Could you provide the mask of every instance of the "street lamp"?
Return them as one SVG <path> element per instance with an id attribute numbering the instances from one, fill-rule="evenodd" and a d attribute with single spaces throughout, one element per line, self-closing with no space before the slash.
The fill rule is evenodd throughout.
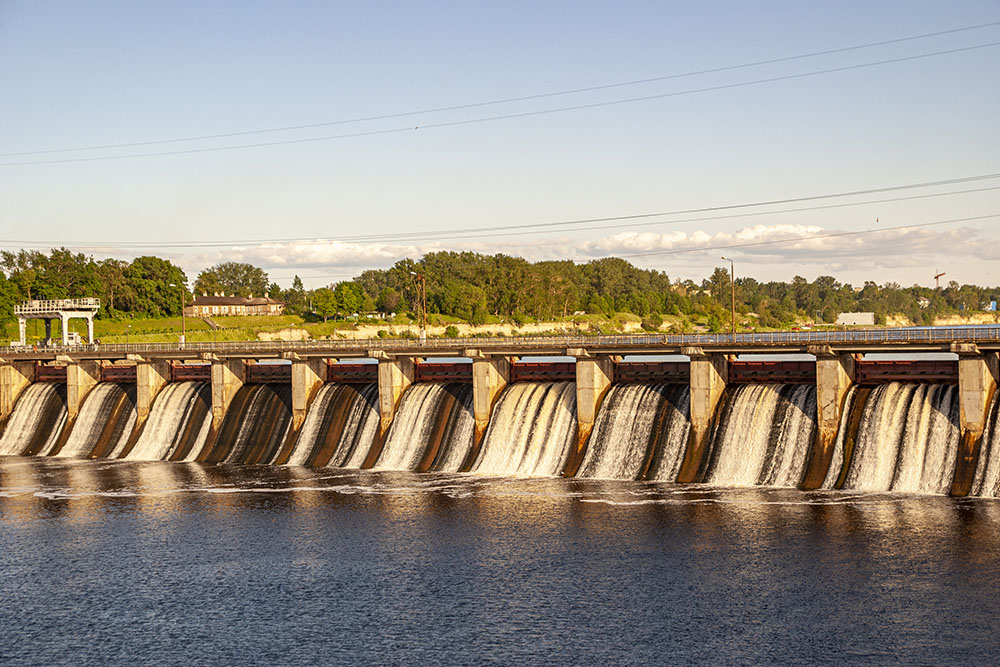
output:
<path id="1" fill-rule="evenodd" d="M 424 276 L 410 270 L 410 275 L 414 276 L 419 285 L 418 290 L 418 299 L 421 309 L 421 332 L 420 337 L 421 341 L 426 340 L 427 314 L 426 291 L 426 282 Z"/>
<path id="2" fill-rule="evenodd" d="M 735 302 L 735 287 L 734 264 L 733 260 L 724 256 L 720 258 L 725 261 L 729 261 L 731 264 L 731 278 L 732 316 L 732 332 L 734 336 L 736 332 Z"/>
<path id="3" fill-rule="evenodd" d="M 186 287 L 172 283 L 168 286 L 180 288 L 181 294 L 181 304 L 182 326 L 182 333 L 180 339 L 180 344 L 183 346 L 186 340 L 186 331 L 185 308 Z"/>

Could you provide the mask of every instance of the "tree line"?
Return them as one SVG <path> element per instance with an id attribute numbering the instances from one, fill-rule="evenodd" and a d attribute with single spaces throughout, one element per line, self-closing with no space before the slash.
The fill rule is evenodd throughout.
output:
<path id="1" fill-rule="evenodd" d="M 369 314 L 417 316 L 419 275 L 426 281 L 428 314 L 438 314 L 475 324 L 505 320 L 520 323 L 530 320 L 545 321 L 582 313 L 631 313 L 642 318 L 647 328 L 656 328 L 666 315 L 704 323 L 712 330 L 725 330 L 730 317 L 731 282 L 729 272 L 721 266 L 699 284 L 691 280 L 672 280 L 665 272 L 639 268 L 620 258 L 601 258 L 581 265 L 568 260 L 531 262 L 522 258 L 466 252 L 434 252 L 418 260 L 402 259 L 388 269 L 366 270 L 354 279 L 307 291 L 298 275 L 287 290 L 270 281 L 266 271 L 246 263 L 224 262 L 199 272 L 189 292 L 187 274 L 171 261 L 153 256 L 100 260 L 62 248 L 47 253 L 25 250 L 0 252 L 0 319 L 13 318 L 13 305 L 23 300 L 100 297 L 102 318 L 178 316 L 183 303 L 200 294 L 268 296 L 285 302 L 287 312 L 326 319 Z M 761 282 L 749 277 L 735 278 L 736 307 L 741 323 L 769 328 L 785 327 L 804 320 L 834 321 L 841 312 L 872 311 L 880 324 L 889 315 L 904 315 L 916 323 L 926 323 L 939 316 L 977 310 L 996 298 L 997 289 L 951 282 L 941 289 L 870 281 L 856 287 L 826 275 L 810 281 L 797 275 L 788 282 Z"/>

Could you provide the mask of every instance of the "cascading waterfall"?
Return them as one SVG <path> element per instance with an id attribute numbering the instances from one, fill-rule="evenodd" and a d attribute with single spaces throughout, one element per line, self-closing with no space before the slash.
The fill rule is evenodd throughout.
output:
<path id="1" fill-rule="evenodd" d="M 1000 424 L 996 423 L 1000 415 L 1000 392 L 995 392 L 993 397 L 981 443 L 976 472 L 970 495 L 988 497 L 1000 497 Z"/>
<path id="2" fill-rule="evenodd" d="M 374 384 L 327 384 L 322 386 L 307 414 L 294 449 L 287 463 L 301 466 L 360 468 L 366 457 L 378 431 L 380 420 L 378 405 L 378 387 Z"/>
<path id="3" fill-rule="evenodd" d="M 577 431 L 575 383 L 526 382 L 512 384 L 501 395 L 497 402 L 478 457 L 473 469 L 476 473 L 499 475 L 553 476 L 560 474 L 568 456 L 575 444 Z"/>
<path id="4" fill-rule="evenodd" d="M 713 484 L 739 486 L 763 485 L 785 487 L 798 485 L 801 481 L 816 428 L 816 389 L 814 385 L 781 385 L 754 384 L 740 386 L 730 393 L 722 408 L 713 437 L 711 458 L 705 481 Z"/>
<path id="5" fill-rule="evenodd" d="M 269 464 L 279 452 L 291 423 L 291 387 L 287 385 L 258 384 L 243 386 L 237 391 L 224 419 L 214 446 L 204 459 L 206 463 Z"/>
<path id="6" fill-rule="evenodd" d="M 113 382 L 103 382 L 96 385 L 86 397 L 65 443 L 55 455 L 59 457 L 92 458 L 116 458 L 125 448 L 132 434 L 136 421 L 136 388 L 134 384 L 127 385 Z"/>
<path id="7" fill-rule="evenodd" d="M 211 427 L 211 385 L 206 382 L 178 382 L 168 384 L 157 397 L 139 437 L 131 450 L 123 457 L 129 460 L 193 460 L 201 451 Z"/>
<path id="8" fill-rule="evenodd" d="M 831 462 L 821 488 L 826 489 L 834 489 L 844 472 L 845 451 L 854 446 L 852 441 L 850 445 L 848 443 L 851 437 L 852 425 L 852 417 L 855 413 L 855 406 L 857 402 L 867 397 L 867 393 L 861 395 L 857 386 L 851 385 L 845 398 L 837 435 L 834 444 L 834 450 L 831 458 Z"/>
<path id="9" fill-rule="evenodd" d="M 690 393 L 687 385 L 652 384 L 644 383 L 612 386 L 602 402 L 583 462 L 575 476 L 602 479 L 655 479 L 672 480 L 676 478 L 686 448 L 690 427 L 688 411 Z"/>
<path id="10" fill-rule="evenodd" d="M 457 383 L 418 383 L 409 388 L 402 398 L 382 451 L 374 467 L 380 470 L 412 470 L 425 471 L 429 469 L 452 472 L 459 470 L 473 443 L 475 422 L 472 410 L 472 385 Z"/>
<path id="11" fill-rule="evenodd" d="M 17 402 L 0 439 L 0 455 L 32 455 L 48 453 L 58 443 L 67 419 L 66 384 L 39 382 L 26 387 Z"/>
<path id="12" fill-rule="evenodd" d="M 892 383 L 876 387 L 865 402 L 843 488 L 864 491 L 890 491 L 944 494 L 948 492 L 953 478 L 960 435 L 958 394 L 956 385 L 942 385 Z"/>

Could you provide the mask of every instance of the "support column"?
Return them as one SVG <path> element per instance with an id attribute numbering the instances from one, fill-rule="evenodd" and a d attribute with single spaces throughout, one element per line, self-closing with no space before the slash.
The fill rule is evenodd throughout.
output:
<path id="1" fill-rule="evenodd" d="M 685 483 L 699 481 L 704 472 L 715 413 L 728 379 L 728 358 L 721 354 L 707 354 L 699 347 L 684 347 L 682 353 L 690 358 L 690 413 L 691 427 L 689 439 L 684 458 L 676 481 Z"/>
<path id="2" fill-rule="evenodd" d="M 52 334 L 52 319 L 45 319 L 45 343 L 48 344 L 51 342 Z"/>
<path id="3" fill-rule="evenodd" d="M 171 371 L 171 363 L 167 360 L 147 360 L 138 355 L 129 354 L 127 358 L 136 362 L 136 380 L 137 384 L 136 401 L 137 424 L 143 423 L 148 417 L 156 397 L 165 384 L 170 381 Z"/>
<path id="4" fill-rule="evenodd" d="M 34 381 L 34 362 L 19 362 L 0 359 L 0 425 L 1 427 L 12 413 L 17 400 L 21 392 Z"/>
<path id="5" fill-rule="evenodd" d="M 289 353 L 284 357 L 292 360 L 292 425 L 291 430 L 297 432 L 301 427 L 304 421 L 310 404 L 316 393 L 325 381 L 327 373 L 327 359 L 303 359 L 294 353 Z"/>
<path id="6" fill-rule="evenodd" d="M 497 398 L 509 382 L 510 362 L 507 357 L 487 357 L 479 350 L 472 349 L 464 351 L 464 356 L 472 359 L 473 399 L 475 426 L 474 447 L 478 448 L 480 444 L 488 426 L 493 406 Z"/>
<path id="7" fill-rule="evenodd" d="M 808 352 L 816 356 L 817 418 L 817 431 L 804 477 L 800 488 L 806 491 L 821 488 L 831 464 L 844 406 L 848 392 L 855 380 L 855 358 L 849 354 L 837 354 L 828 345 L 808 347 Z"/>
<path id="8" fill-rule="evenodd" d="M 67 419 L 71 422 L 77 417 L 84 400 L 91 390 L 100 380 L 100 361 L 69 361 L 66 368 L 67 372 Z"/>
<path id="9" fill-rule="evenodd" d="M 363 470 L 374 466 L 382 450 L 400 400 L 404 392 L 414 382 L 416 366 L 416 359 L 412 357 L 390 357 L 382 351 L 369 352 L 370 357 L 378 359 L 378 377 L 380 429 L 362 465 Z"/>
<path id="10" fill-rule="evenodd" d="M 61 329 L 61 341 L 63 346 L 68 345 L 68 337 L 69 329 L 68 325 L 69 321 L 69 317 L 65 315 L 60 315 Z"/>
<path id="11" fill-rule="evenodd" d="M 272 462 L 278 466 L 287 463 L 297 443 L 301 428 L 306 418 L 310 405 L 327 378 L 328 372 L 328 363 L 326 358 L 303 358 L 294 352 L 284 352 L 282 358 L 292 361 L 291 374 L 292 404 L 292 421 L 284 443 Z"/>
<path id="12" fill-rule="evenodd" d="M 950 350 L 959 355 L 959 390 L 961 438 L 955 472 L 950 492 L 954 496 L 966 496 L 971 490 L 978 461 L 982 437 L 985 427 L 993 395 L 997 388 L 998 368 L 998 359 L 997 352 L 980 352 L 975 343 L 953 343 Z"/>
<path id="13" fill-rule="evenodd" d="M 241 359 L 221 359 L 212 354 L 207 354 L 202 357 L 211 362 L 212 400 L 212 427 L 214 431 L 220 428 L 230 404 L 237 391 L 242 387 L 246 380 L 246 363 Z"/>
<path id="14" fill-rule="evenodd" d="M 614 358 L 607 356 L 593 357 L 584 348 L 567 349 L 567 355 L 576 357 L 576 393 L 578 428 L 576 449 L 571 453 L 563 472 L 563 476 L 574 476 L 582 462 L 586 447 L 595 422 L 600 404 L 614 379 Z"/>
<path id="15" fill-rule="evenodd" d="M 470 470 L 476 460 L 491 417 L 493 407 L 498 397 L 509 382 L 510 374 L 510 359 L 506 357 L 488 357 L 477 349 L 467 349 L 463 354 L 472 360 L 473 404 L 475 427 L 472 447 L 459 469 L 462 473 Z"/>
<path id="16" fill-rule="evenodd" d="M 88 333 L 87 342 L 89 344 L 94 344 L 94 331 L 93 314 L 88 314 L 86 318 L 87 322 L 87 329 Z"/>
<path id="17" fill-rule="evenodd" d="M 20 316 L 18 319 L 19 334 L 20 342 L 21 346 L 26 346 L 26 319 Z"/>
<path id="18" fill-rule="evenodd" d="M 398 357 L 390 358 L 384 355 L 378 356 L 378 378 L 380 421 L 380 436 L 384 437 L 388 432 L 393 420 L 396 408 L 403 393 L 414 381 L 415 373 L 415 359 L 411 357 Z"/>

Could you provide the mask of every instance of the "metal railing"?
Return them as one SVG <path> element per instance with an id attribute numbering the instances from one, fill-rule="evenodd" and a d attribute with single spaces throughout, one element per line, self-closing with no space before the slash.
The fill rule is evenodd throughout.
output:
<path id="1" fill-rule="evenodd" d="M 97 311 L 100 307 L 100 298 L 76 298 L 74 299 L 34 300 L 25 301 L 21 304 L 14 307 L 15 315 L 25 315 L 56 312 L 57 311 L 78 310 Z"/>
<path id="2" fill-rule="evenodd" d="M 6 353 L 30 353 L 36 351 L 67 353 L 79 352 L 116 354 L 137 353 L 204 352 L 253 354 L 303 351 L 328 353 L 371 351 L 397 352 L 486 350 L 558 351 L 573 348 L 618 350 L 693 347 L 758 347 L 825 344 L 842 345 L 899 344 L 903 345 L 1000 342 L 1000 325 L 975 327 L 938 327 L 796 332 L 739 333 L 735 334 L 670 334 L 571 336 L 538 336 L 473 338 L 385 339 L 380 338 L 295 341 L 238 341 L 181 343 L 141 343 L 59 346 L 39 348 L 12 346 Z"/>

